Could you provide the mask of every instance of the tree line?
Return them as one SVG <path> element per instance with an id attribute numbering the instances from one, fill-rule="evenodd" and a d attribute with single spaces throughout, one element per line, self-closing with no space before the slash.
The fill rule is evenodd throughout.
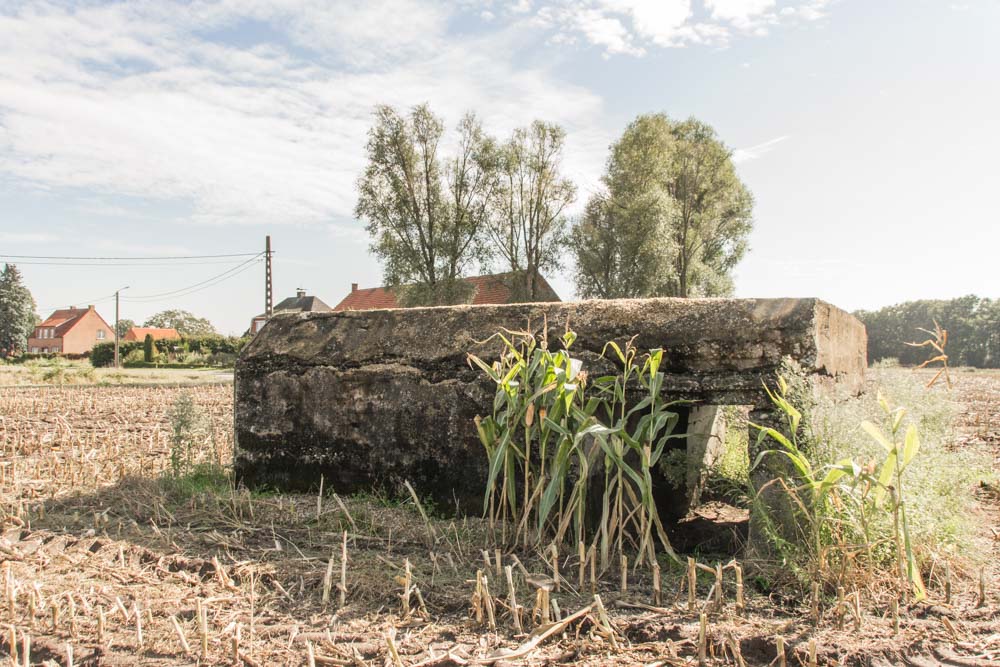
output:
<path id="1" fill-rule="evenodd" d="M 858 311 L 854 314 L 865 324 L 868 332 L 868 349 L 869 363 L 893 358 L 905 365 L 918 365 L 929 357 L 929 348 L 909 346 L 905 343 L 919 343 L 932 337 L 920 329 L 934 330 L 934 321 L 949 332 L 946 350 L 951 365 L 990 368 L 1000 368 L 1000 300 L 969 295 L 949 300 L 921 300 L 902 303 L 871 311 Z"/>
<path id="2" fill-rule="evenodd" d="M 366 165 L 357 182 L 356 216 L 366 224 L 373 252 L 382 262 L 385 281 L 404 305 L 434 305 L 466 302 L 470 295 L 462 278 L 473 272 L 499 269 L 509 275 L 514 300 L 531 302 L 539 295 L 539 275 L 562 269 L 571 257 L 577 291 L 582 298 L 723 296 L 732 293 L 731 271 L 745 253 L 752 224 L 753 196 L 737 176 L 730 151 L 709 125 L 696 120 L 674 121 L 662 113 L 638 116 L 611 147 L 599 190 L 587 199 L 582 214 L 571 220 L 568 212 L 578 196 L 577 186 L 562 172 L 566 133 L 560 126 L 538 120 L 501 141 L 487 134 L 474 113 L 468 113 L 458 122 L 454 137 L 446 137 L 445 124 L 425 104 L 402 113 L 389 106 L 378 106 L 366 146 Z"/>

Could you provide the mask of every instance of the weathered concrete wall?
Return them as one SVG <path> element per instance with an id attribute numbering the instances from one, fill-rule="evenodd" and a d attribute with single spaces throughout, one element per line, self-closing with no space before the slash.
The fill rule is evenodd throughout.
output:
<path id="1" fill-rule="evenodd" d="M 708 405 L 750 405 L 764 410 L 770 406 L 760 383 L 771 379 L 786 355 L 794 358 L 818 380 L 835 381 L 859 390 L 866 361 L 866 338 L 863 326 L 849 314 L 816 299 L 661 299 L 452 307 L 282 315 L 274 318 L 244 350 L 236 366 L 236 473 L 245 483 L 304 489 L 315 485 L 322 473 L 330 487 L 347 492 L 409 479 L 421 493 L 436 495 L 442 501 L 459 500 L 464 508 L 477 512 L 485 477 L 484 456 L 471 419 L 490 412 L 494 388 L 479 370 L 467 366 L 467 351 L 491 360 L 500 352 L 498 341 L 483 343 L 501 328 L 540 331 L 546 321 L 553 345 L 567 325 L 579 335 L 572 352 L 591 373 L 611 370 L 610 363 L 599 355 L 607 341 L 632 338 L 640 349 L 664 347 L 667 397 L 693 399 Z"/>

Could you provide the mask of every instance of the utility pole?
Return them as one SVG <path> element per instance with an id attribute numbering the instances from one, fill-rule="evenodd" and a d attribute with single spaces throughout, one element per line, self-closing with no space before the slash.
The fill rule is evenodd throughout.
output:
<path id="1" fill-rule="evenodd" d="M 119 326 L 119 293 L 123 290 L 128 289 L 128 285 L 115 291 L 115 326 L 114 333 L 115 337 L 114 360 L 115 369 L 120 368 L 120 360 L 119 347 L 120 343 Z"/>
<path id="2" fill-rule="evenodd" d="M 266 257 L 265 280 L 265 313 L 266 319 L 270 319 L 273 313 L 272 273 L 272 262 L 271 239 L 270 235 L 266 235 L 266 248 L 265 253 Z"/>

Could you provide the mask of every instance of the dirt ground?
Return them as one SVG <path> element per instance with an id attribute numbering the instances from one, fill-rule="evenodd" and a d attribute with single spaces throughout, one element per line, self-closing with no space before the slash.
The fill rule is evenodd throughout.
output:
<path id="1" fill-rule="evenodd" d="M 655 602 L 648 571 L 630 572 L 624 593 L 617 566 L 605 574 L 598 586 L 603 614 L 586 582 L 580 587 L 575 553 L 560 558 L 561 590 L 550 593 L 566 622 L 539 629 L 529 620 L 536 593 L 517 564 L 536 575 L 550 572 L 550 565 L 528 553 L 502 553 L 501 564 L 512 566 L 516 606 L 510 603 L 506 576 L 498 576 L 486 526 L 477 519 L 423 519 L 415 503 L 385 498 L 271 494 L 230 489 L 211 475 L 187 478 L 183 484 L 162 482 L 171 469 L 171 426 L 166 414 L 178 396 L 187 391 L 208 420 L 198 455 L 201 464 L 224 463 L 231 457 L 232 385 L 223 384 L 188 387 L 0 387 L 0 504 L 4 513 L 0 557 L 4 598 L 0 602 L 0 652 L 18 659 L 7 664 L 183 665 L 198 664 L 292 665 L 639 664 L 674 665 L 698 664 L 700 613 L 705 612 L 705 665 L 809 665 L 811 648 L 819 665 L 1000 665 L 1000 559 L 994 557 L 983 577 L 987 599 L 980 603 L 978 572 L 955 572 L 951 603 L 947 605 L 939 578 L 929 582 L 930 603 L 900 608 L 896 632 L 889 601 L 876 591 L 860 591 L 860 617 L 839 619 L 825 599 L 818 627 L 810 617 L 809 602 L 759 594 L 748 574 L 744 610 L 736 609 L 734 570 L 725 569 L 722 604 L 707 603 L 714 576 L 700 574 L 694 611 L 689 610 L 683 569 L 663 561 L 661 601 Z M 1000 469 L 1000 373 L 959 373 L 955 390 L 964 407 L 959 446 L 988 448 Z M 1000 557 L 1000 494 L 987 487 L 976 492 L 983 538 Z M 484 570 L 491 598 L 479 595 L 481 623 L 472 610 L 478 570 Z M 510 607 L 522 606 L 523 632 L 516 630 Z M 784 664 L 777 654 L 778 637 L 784 643 Z"/>

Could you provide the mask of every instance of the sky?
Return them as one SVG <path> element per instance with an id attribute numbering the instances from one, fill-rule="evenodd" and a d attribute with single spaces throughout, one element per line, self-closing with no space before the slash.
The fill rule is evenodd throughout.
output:
<path id="1" fill-rule="evenodd" d="M 120 315 L 140 322 L 157 311 L 178 307 L 209 318 L 223 333 L 242 333 L 263 306 L 264 266 L 252 257 L 272 235 L 276 301 L 302 288 L 334 306 L 355 282 L 366 288 L 383 283 L 362 222 L 354 219 L 355 189 L 374 106 L 385 103 L 403 109 L 425 102 L 452 128 L 471 109 L 497 137 L 537 119 L 559 123 L 568 131 L 563 167 L 580 191 L 573 217 L 599 185 L 609 146 L 638 114 L 662 111 L 675 118 L 697 117 L 715 127 L 756 200 L 750 252 L 734 273 L 737 297 L 816 296 L 851 311 L 920 298 L 947 298 L 971 293 L 1000 298 L 997 157 L 1000 146 L 1000 0 L 282 0 L 26 2 L 0 0 L 0 255 L 133 258 L 250 254 L 182 261 L 53 262 L 16 260 L 44 316 L 55 307 L 95 304 L 107 320 L 114 318 L 113 291 L 123 287 Z M 564 299 L 574 297 L 570 258 L 562 272 L 549 278 Z"/>

